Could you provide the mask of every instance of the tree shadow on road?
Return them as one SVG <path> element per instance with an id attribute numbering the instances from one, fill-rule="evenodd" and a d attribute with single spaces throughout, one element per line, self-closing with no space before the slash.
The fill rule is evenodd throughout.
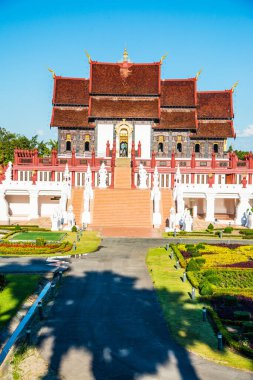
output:
<path id="1" fill-rule="evenodd" d="M 43 357 L 49 362 L 49 372 L 42 379 L 52 379 L 52 369 L 56 375 L 54 379 L 59 379 L 68 373 L 68 378 L 84 379 L 88 377 L 98 380 L 116 379 L 123 380 L 133 380 L 145 375 L 153 378 L 161 371 L 161 367 L 166 367 L 168 379 L 199 380 L 191 361 L 188 352 L 171 339 L 154 290 L 137 288 L 136 283 L 138 278 L 123 276 L 110 271 L 96 272 L 86 272 L 81 278 L 70 274 L 66 277 L 55 304 L 39 335 L 37 346 Z M 75 360 L 71 361 L 69 354 L 75 351 Z M 85 357 L 89 357 L 88 366 Z"/>

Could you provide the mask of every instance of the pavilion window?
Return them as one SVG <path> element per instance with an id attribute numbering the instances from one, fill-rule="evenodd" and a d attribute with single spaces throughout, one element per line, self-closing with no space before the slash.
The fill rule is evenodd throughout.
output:
<path id="1" fill-rule="evenodd" d="M 218 144 L 214 144 L 213 147 L 213 151 L 214 153 L 218 153 L 219 152 L 219 148 Z"/>
<path id="2" fill-rule="evenodd" d="M 182 143 L 177 143 L 177 152 L 181 153 L 182 151 Z"/>
<path id="3" fill-rule="evenodd" d="M 85 152 L 86 152 L 90 151 L 90 143 L 87 141 L 86 140 L 84 148 Z"/>
<path id="4" fill-rule="evenodd" d="M 163 148 L 163 144 L 161 141 L 158 145 L 158 152 L 163 152 L 164 146 Z"/>
<path id="5" fill-rule="evenodd" d="M 71 141 L 67 141 L 66 144 L 66 151 L 71 151 Z"/>
<path id="6" fill-rule="evenodd" d="M 195 144 L 195 153 L 199 153 L 200 151 L 200 144 Z"/>

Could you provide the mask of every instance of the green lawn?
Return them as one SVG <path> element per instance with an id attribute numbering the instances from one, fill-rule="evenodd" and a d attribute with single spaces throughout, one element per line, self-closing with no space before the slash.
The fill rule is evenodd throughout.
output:
<path id="1" fill-rule="evenodd" d="M 32 294 L 35 290 L 38 284 L 41 275 L 19 274 L 6 274 L 7 284 L 4 289 L 0 294 L 0 330 L 6 325 L 17 312 L 22 304 L 28 296 Z"/>
<path id="2" fill-rule="evenodd" d="M 209 359 L 222 364 L 242 369 L 253 370 L 252 360 L 245 358 L 234 352 L 226 348 L 221 352 L 217 350 L 217 338 L 210 324 L 202 321 L 202 307 L 205 305 L 197 300 L 192 301 L 189 295 L 191 288 L 189 282 L 183 283 L 180 277 L 182 277 L 184 270 L 180 268 L 176 270 L 174 260 L 169 259 L 167 251 L 163 248 L 157 248 L 149 250 L 146 261 L 151 276 L 169 328 L 176 341 L 185 347 L 189 350 Z"/>
<path id="3" fill-rule="evenodd" d="M 12 236 L 10 240 L 13 240 L 34 241 L 38 238 L 40 238 L 44 239 L 48 241 L 58 241 L 62 239 L 65 234 L 66 233 L 60 232 L 52 232 L 34 231 L 30 231 L 28 232 L 20 232 Z"/>
<path id="4" fill-rule="evenodd" d="M 77 233 L 73 232 L 68 232 L 68 233 L 65 239 L 72 243 L 76 240 L 76 250 L 73 249 L 67 253 L 70 254 L 75 254 L 88 253 L 93 252 L 97 250 L 101 242 L 101 239 L 95 231 L 84 231 L 82 236 L 79 242 L 77 240 Z"/>

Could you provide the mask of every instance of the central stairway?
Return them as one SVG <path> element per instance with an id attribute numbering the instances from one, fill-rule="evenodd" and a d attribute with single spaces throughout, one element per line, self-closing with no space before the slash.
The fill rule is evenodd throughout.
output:
<path id="1" fill-rule="evenodd" d="M 114 189 L 100 189 L 96 188 L 94 191 L 94 195 L 92 215 L 92 228 L 103 227 L 128 228 L 152 228 L 152 207 L 150 197 L 150 190 L 131 189 L 131 174 L 130 159 L 126 158 L 118 158 L 116 161 L 114 180 Z"/>
<path id="2" fill-rule="evenodd" d="M 82 216 L 84 200 L 83 201 L 84 189 L 83 187 L 73 187 L 72 189 L 71 200 L 70 204 L 71 203 L 73 207 L 73 212 L 75 216 L 76 225 L 79 226 L 83 225 L 82 224 Z"/>

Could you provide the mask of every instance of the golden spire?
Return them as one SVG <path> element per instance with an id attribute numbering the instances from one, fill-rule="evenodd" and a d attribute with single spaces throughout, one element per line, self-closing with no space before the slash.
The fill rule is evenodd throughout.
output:
<path id="1" fill-rule="evenodd" d="M 200 69 L 197 73 L 196 76 L 197 81 L 199 77 L 203 70 L 204 69 Z"/>
<path id="2" fill-rule="evenodd" d="M 123 57 L 123 62 L 128 62 L 129 60 L 129 58 L 128 53 L 126 48 L 124 48 Z"/>
<path id="3" fill-rule="evenodd" d="M 234 92 L 235 88 L 238 86 L 239 82 L 240 81 L 236 81 L 232 87 L 231 91 L 232 89 L 232 92 Z"/>
<path id="4" fill-rule="evenodd" d="M 165 54 L 161 57 L 160 61 L 161 65 L 166 58 L 168 54 L 167 52 L 166 54 Z"/>
<path id="5" fill-rule="evenodd" d="M 48 71 L 52 73 L 52 75 L 53 79 L 54 79 L 56 75 L 54 70 L 53 70 L 49 68 L 48 67 Z"/>
<path id="6" fill-rule="evenodd" d="M 91 58 L 89 54 L 85 49 L 84 51 L 89 63 L 91 62 Z"/>

